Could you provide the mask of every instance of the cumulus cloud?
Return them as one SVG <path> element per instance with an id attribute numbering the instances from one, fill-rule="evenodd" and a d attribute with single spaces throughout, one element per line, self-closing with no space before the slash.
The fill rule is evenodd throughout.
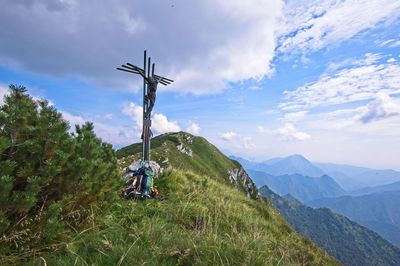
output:
<path id="1" fill-rule="evenodd" d="M 236 132 L 230 131 L 228 132 L 227 132 L 220 134 L 220 138 L 226 141 L 229 141 L 233 139 L 238 136 L 239 136 Z"/>
<path id="2" fill-rule="evenodd" d="M 122 113 L 128 116 L 136 123 L 137 127 L 142 128 L 143 116 L 143 109 L 142 107 L 131 102 L 132 103 L 126 104 L 123 106 Z"/>
<path id="3" fill-rule="evenodd" d="M 191 122 L 189 126 L 187 127 L 186 131 L 194 135 L 199 135 L 200 131 L 200 127 L 199 124 Z"/>
<path id="4" fill-rule="evenodd" d="M 305 117 L 308 112 L 309 111 L 300 111 L 298 112 L 290 112 L 285 114 L 284 116 L 284 120 L 290 122 L 296 122 L 301 120 Z"/>
<path id="5" fill-rule="evenodd" d="M 298 131 L 292 123 L 285 123 L 285 125 L 283 127 L 279 128 L 274 132 L 281 140 L 286 141 L 302 141 L 310 139 L 311 137 L 310 135 L 304 132 Z"/>
<path id="6" fill-rule="evenodd" d="M 256 146 L 251 137 L 243 137 L 242 139 L 243 147 L 244 149 L 251 150 L 255 148 L 256 148 Z"/>
<path id="7" fill-rule="evenodd" d="M 4 97 L 8 92 L 8 87 L 0 84 L 0 104 L 1 106 L 4 102 Z"/>
<path id="8" fill-rule="evenodd" d="M 266 129 L 262 126 L 257 126 L 257 132 L 261 134 L 266 132 Z"/>
<path id="9" fill-rule="evenodd" d="M 172 132 L 176 132 L 181 130 L 180 126 L 178 125 L 177 121 L 169 121 L 167 117 L 165 115 L 161 114 L 154 114 L 153 118 L 152 119 L 152 129 L 154 129 L 156 133 L 162 134 L 163 133 Z"/>
<path id="10" fill-rule="evenodd" d="M 175 83 L 167 87 L 159 87 L 182 92 L 191 92 L 196 94 L 215 93 L 223 90 L 228 83 L 252 78 L 259 79 L 274 72 L 270 64 L 274 56 L 275 44 L 275 32 L 279 25 L 278 19 L 282 14 L 283 0 L 263 0 L 241 1 L 210 0 L 180 1 L 173 4 L 168 1 L 127 1 L 123 0 L 109 1 L 78 1 L 74 0 L 50 1 L 27 0 L 23 1 L 0 0 L 0 25 L 8 25 L 0 30 L 0 63 L 3 67 L 26 70 L 42 74 L 65 77 L 73 76 L 109 87 L 129 88 L 134 76 L 116 71 L 115 67 L 128 61 L 140 66 L 142 62 L 142 51 L 146 48 L 156 63 L 156 73 L 174 79 Z M 140 81 L 137 76 L 136 89 L 140 88 Z"/>
<path id="11" fill-rule="evenodd" d="M 311 1 L 289 1 L 285 8 L 285 19 L 284 26 L 280 32 L 282 36 L 279 40 L 278 50 L 285 53 L 305 53 L 318 50 L 325 47 L 348 39 L 366 30 L 373 28 L 383 22 L 389 22 L 397 19 L 400 15 L 400 2 L 389 0 L 346 0 L 342 1 L 328 0 L 313 0 Z"/>
<path id="12" fill-rule="evenodd" d="M 163 114 L 162 114 L 157 113 L 152 116 L 152 130 L 153 128 L 155 133 L 160 134 L 168 132 L 176 132 L 181 130 L 181 129 L 177 121 L 171 121 Z M 122 110 L 122 113 L 130 117 L 136 124 L 137 128 L 141 130 L 142 126 L 143 116 L 143 108 L 133 103 L 125 104 Z"/>
<path id="13" fill-rule="evenodd" d="M 379 93 L 376 99 L 367 105 L 365 109 L 358 117 L 358 120 L 363 123 L 368 123 L 374 121 L 379 120 L 393 116 L 400 115 L 400 103 L 395 101 L 392 97 L 384 93 Z"/>
<path id="14" fill-rule="evenodd" d="M 400 93 L 400 65 L 396 62 L 387 62 L 381 63 L 377 61 L 376 57 L 366 54 L 365 59 L 360 61 L 365 65 L 350 66 L 339 70 L 332 74 L 328 73 L 323 74 L 317 81 L 308 83 L 292 91 L 285 91 L 284 94 L 286 101 L 279 104 L 279 108 L 290 111 L 310 109 L 315 107 L 322 106 L 335 105 L 364 100 L 374 99 L 379 92 L 382 92 L 390 95 Z"/>
<path id="15" fill-rule="evenodd" d="M 87 121 L 92 122 L 94 126 L 94 130 L 97 136 L 98 136 L 104 141 L 112 144 L 117 147 L 128 145 L 140 141 L 138 132 L 131 128 L 127 127 L 111 125 L 99 122 L 91 118 L 84 117 L 79 115 L 74 115 L 68 112 L 64 111 L 60 111 L 64 119 L 69 122 L 70 126 L 70 131 L 71 133 L 75 131 L 75 125 L 83 125 Z"/>

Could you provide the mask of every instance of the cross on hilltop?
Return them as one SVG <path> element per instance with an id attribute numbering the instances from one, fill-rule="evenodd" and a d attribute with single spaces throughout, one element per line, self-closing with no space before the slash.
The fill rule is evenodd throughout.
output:
<path id="1" fill-rule="evenodd" d="M 116 68 L 119 70 L 135 74 L 142 76 L 143 80 L 143 126 L 141 138 L 142 138 L 142 159 L 145 163 L 150 160 L 150 138 L 152 137 L 151 126 L 151 113 L 155 103 L 157 87 L 159 83 L 165 86 L 172 84 L 173 80 L 154 74 L 155 68 L 154 62 L 151 66 L 151 58 L 147 56 L 146 49 L 144 52 L 144 65 L 143 69 L 136 66 L 132 64 L 128 63 Z"/>

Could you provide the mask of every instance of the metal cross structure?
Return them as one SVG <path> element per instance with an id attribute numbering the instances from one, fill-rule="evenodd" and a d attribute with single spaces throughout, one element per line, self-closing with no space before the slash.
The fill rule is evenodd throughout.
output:
<path id="1" fill-rule="evenodd" d="M 142 143 L 142 159 L 145 163 L 150 160 L 150 140 L 152 136 L 151 127 L 151 113 L 155 102 L 156 96 L 156 92 L 158 83 L 166 86 L 170 84 L 174 81 L 173 80 L 163 77 L 154 74 L 155 66 L 154 62 L 151 66 L 151 59 L 149 56 L 147 59 L 146 49 L 144 52 L 144 65 L 143 69 L 129 63 L 127 63 L 116 69 L 119 70 L 135 74 L 139 74 L 143 79 L 143 116 Z"/>

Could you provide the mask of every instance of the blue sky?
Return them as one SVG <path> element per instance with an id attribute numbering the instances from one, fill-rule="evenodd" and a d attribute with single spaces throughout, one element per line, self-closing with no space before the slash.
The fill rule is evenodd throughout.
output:
<path id="1" fill-rule="evenodd" d="M 349 1 L 292 1 L 270 0 L 236 1 L 211 0 L 197 1 L 130 1 L 24 0 L 12 1 L 0 0 L 0 97 L 6 93 L 8 83 L 24 84 L 33 96 L 49 99 L 72 125 L 89 120 L 94 122 L 97 134 L 117 148 L 139 140 L 141 120 L 141 81 L 139 77 L 114 70 L 119 65 L 127 62 L 142 65 L 143 50 L 147 49 L 156 64 L 156 73 L 176 80 L 171 86 L 159 88 L 153 116 L 153 131 L 158 134 L 171 131 L 183 130 L 205 137 L 225 152 L 257 160 L 299 153 L 314 161 L 345 163 L 371 167 L 400 169 L 400 29 L 400 2 L 391 0 Z"/>

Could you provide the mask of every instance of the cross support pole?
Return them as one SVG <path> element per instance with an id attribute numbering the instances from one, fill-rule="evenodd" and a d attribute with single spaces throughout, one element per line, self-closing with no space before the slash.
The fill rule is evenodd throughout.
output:
<path id="1" fill-rule="evenodd" d="M 152 136 L 151 127 L 151 112 L 153 108 L 155 102 L 156 96 L 157 84 L 159 83 L 165 86 L 172 84 L 173 80 L 160 76 L 154 74 L 155 68 L 155 63 L 151 64 L 151 57 L 147 58 L 147 53 L 145 49 L 144 54 L 143 69 L 129 63 L 125 65 L 121 65 L 121 67 L 117 67 L 117 71 L 118 70 L 142 76 L 143 80 L 143 117 L 142 140 L 142 160 L 147 163 L 150 159 L 150 140 Z"/>

